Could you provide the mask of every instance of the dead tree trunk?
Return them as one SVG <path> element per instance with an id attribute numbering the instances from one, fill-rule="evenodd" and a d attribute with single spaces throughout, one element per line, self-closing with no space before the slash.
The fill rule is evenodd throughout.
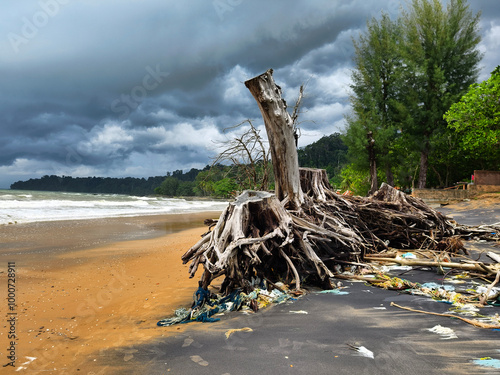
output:
<path id="1" fill-rule="evenodd" d="M 286 103 L 281 96 L 281 88 L 276 85 L 272 76 L 273 70 L 269 69 L 268 71 L 245 82 L 245 84 L 257 102 L 263 117 L 269 142 L 275 179 L 275 194 L 280 201 L 286 200 L 291 208 L 295 209 L 301 206 L 304 202 L 303 195 L 300 184 L 298 158 L 296 147 L 294 130 L 292 118 L 287 111 Z"/>
<path id="2" fill-rule="evenodd" d="M 368 143 L 367 147 L 369 155 L 370 173 L 370 177 L 371 185 L 370 189 L 369 194 L 370 195 L 376 192 L 378 187 L 377 174 L 376 160 L 375 153 L 375 141 L 373 138 L 373 134 L 370 130 L 367 134 Z"/>

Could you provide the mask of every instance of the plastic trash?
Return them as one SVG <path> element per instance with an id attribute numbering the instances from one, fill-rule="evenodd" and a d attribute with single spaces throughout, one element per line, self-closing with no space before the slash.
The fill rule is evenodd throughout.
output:
<path id="1" fill-rule="evenodd" d="M 316 292 L 318 294 L 329 294 L 344 295 L 348 295 L 349 293 L 350 292 L 342 291 L 341 291 L 337 289 L 333 289 L 329 290 L 325 290 Z"/>
<path id="2" fill-rule="evenodd" d="M 472 361 L 474 363 L 478 365 L 500 369 L 500 360 L 489 357 L 485 357 L 477 359 L 476 359 Z"/>
<path id="3" fill-rule="evenodd" d="M 456 288 L 452 285 L 446 285 L 438 284 L 434 282 L 430 282 L 422 284 L 421 285 L 422 288 L 435 289 L 442 289 L 448 291 L 454 291 L 455 289 Z"/>
<path id="4" fill-rule="evenodd" d="M 414 254 L 410 252 L 404 254 L 403 255 L 402 253 L 401 258 L 406 259 L 417 259 L 417 256 Z"/>
<path id="5" fill-rule="evenodd" d="M 350 348 L 356 351 L 361 356 L 369 358 L 374 359 L 374 353 L 365 347 L 363 346 L 357 346 L 348 344 Z"/>
<path id="6" fill-rule="evenodd" d="M 458 337 L 453 330 L 453 329 L 439 325 L 434 326 L 434 327 L 427 329 L 429 331 L 438 334 L 442 336 L 442 339 L 453 339 L 458 338 Z"/>
<path id="7" fill-rule="evenodd" d="M 493 287 L 495 288 L 492 288 L 488 295 L 488 298 L 494 297 L 498 295 L 500 293 L 500 289 Z M 487 292 L 488 291 L 488 287 L 484 286 L 481 285 L 476 288 L 477 293 L 482 294 Z"/>
<path id="8" fill-rule="evenodd" d="M 393 265 L 391 266 L 382 266 L 381 268 L 381 272 L 383 273 L 387 273 L 391 271 L 408 271 L 413 269 L 412 266 L 405 266 Z"/>

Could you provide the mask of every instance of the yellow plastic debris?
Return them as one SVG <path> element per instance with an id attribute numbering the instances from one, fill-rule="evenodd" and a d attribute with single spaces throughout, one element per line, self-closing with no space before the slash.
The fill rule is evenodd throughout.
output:
<path id="1" fill-rule="evenodd" d="M 245 328 L 233 329 L 226 331 L 225 335 L 227 340 L 233 333 L 238 332 L 254 332 L 252 331 L 254 330 L 249 327 L 243 327 Z"/>

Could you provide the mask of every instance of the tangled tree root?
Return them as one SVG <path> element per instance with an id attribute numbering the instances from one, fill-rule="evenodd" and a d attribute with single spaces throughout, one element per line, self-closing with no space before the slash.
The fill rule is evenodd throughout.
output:
<path id="1" fill-rule="evenodd" d="M 302 188 L 305 198 L 301 207 L 290 210 L 271 193 L 259 191 L 245 191 L 225 209 L 214 228 L 182 256 L 183 263 L 191 262 L 189 269 L 190 277 L 194 276 L 199 266 L 203 266 L 202 285 L 206 288 L 216 277 L 225 276 L 220 289 L 225 296 L 237 288 L 248 291 L 252 290 L 252 281 L 258 278 L 273 283 L 280 281 L 294 285 L 297 290 L 305 283 L 331 289 L 330 279 L 342 265 L 363 261 L 365 256 L 390 248 L 419 248 L 425 244 L 426 248 L 435 248 L 452 243 L 456 246 L 461 242 L 450 239 L 460 232 L 452 221 L 426 205 L 422 200 L 407 195 L 385 184 L 372 197 L 346 197 L 335 194 L 328 183 L 325 171 L 305 168 L 300 170 Z"/>

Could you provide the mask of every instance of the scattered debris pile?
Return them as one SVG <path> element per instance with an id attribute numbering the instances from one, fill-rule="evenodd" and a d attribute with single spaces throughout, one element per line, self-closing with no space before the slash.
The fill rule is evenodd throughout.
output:
<path id="1" fill-rule="evenodd" d="M 220 290 L 225 297 L 237 289 L 249 294 L 253 289 L 251 279 L 257 277 L 271 284 L 279 282 L 294 284 L 299 291 L 304 283 L 327 289 L 332 289 L 332 278 L 348 267 L 358 267 L 366 258 L 391 249 L 424 249 L 452 248 L 455 253 L 462 249 L 460 237 L 473 235 L 486 236 L 489 229 L 474 229 L 461 227 L 428 206 L 421 200 L 407 195 L 385 184 L 369 198 L 338 196 L 329 184 L 325 170 L 298 167 L 294 122 L 281 95 L 281 88 L 273 82 L 273 69 L 269 70 L 245 82 L 246 86 L 257 102 L 266 128 L 275 179 L 275 194 L 263 191 L 245 191 L 225 209 L 212 230 L 182 256 L 183 263 L 190 262 L 189 272 L 191 277 L 202 267 L 201 285 L 205 289 L 217 278 L 224 277 Z"/>
<path id="2" fill-rule="evenodd" d="M 279 283 L 269 292 L 263 283 L 258 279 L 253 279 L 256 284 L 254 290 L 249 294 L 236 290 L 227 296 L 222 297 L 205 289 L 200 286 L 195 294 L 193 305 L 190 309 L 182 308 L 177 309 L 173 317 L 168 318 L 158 321 L 157 326 L 169 326 L 180 323 L 199 322 L 215 322 L 220 320 L 219 316 L 231 311 L 251 311 L 255 312 L 273 303 L 278 304 L 295 299 L 284 284 Z"/>

